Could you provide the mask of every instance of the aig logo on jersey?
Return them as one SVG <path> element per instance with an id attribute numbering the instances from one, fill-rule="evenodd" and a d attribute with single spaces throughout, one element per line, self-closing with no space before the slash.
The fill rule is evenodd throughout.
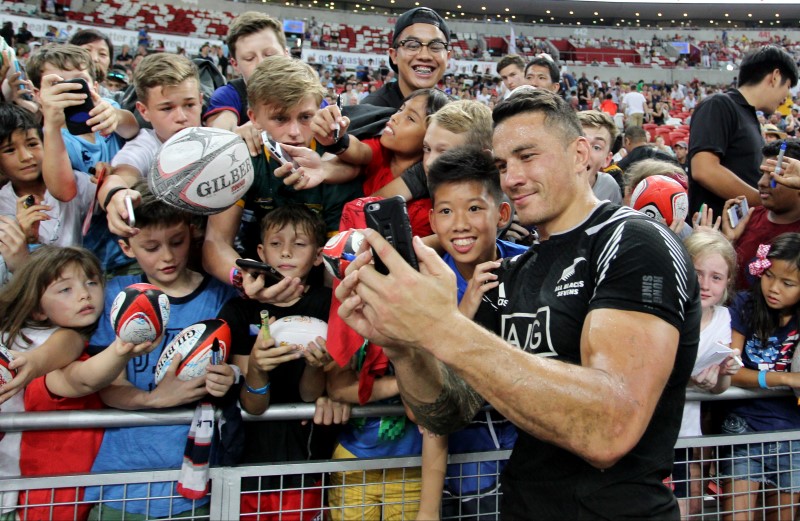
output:
<path id="1" fill-rule="evenodd" d="M 553 348 L 550 336 L 550 308 L 547 306 L 539 308 L 535 313 L 518 313 L 501 316 L 501 336 L 509 343 L 516 346 L 525 351 L 542 356 L 556 356 L 557 354 Z"/>
<path id="2" fill-rule="evenodd" d="M 580 289 L 584 287 L 584 280 L 572 280 L 576 273 L 579 264 L 587 260 L 583 257 L 579 257 L 574 259 L 573 263 L 564 270 L 555 287 L 554 290 L 556 297 L 561 297 L 579 294 Z"/>

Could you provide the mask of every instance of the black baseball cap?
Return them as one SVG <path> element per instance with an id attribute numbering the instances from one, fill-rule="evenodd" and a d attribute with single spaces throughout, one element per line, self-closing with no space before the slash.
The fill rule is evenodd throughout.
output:
<path id="1" fill-rule="evenodd" d="M 414 24 L 423 23 L 433 25 L 441 30 L 445 37 L 445 41 L 449 44 L 450 36 L 450 31 L 444 19 L 434 10 L 426 7 L 417 7 L 405 12 L 397 19 L 392 38 L 392 45 L 395 46 L 395 39 L 408 27 Z M 397 73 L 397 67 L 390 59 L 390 67 Z"/>

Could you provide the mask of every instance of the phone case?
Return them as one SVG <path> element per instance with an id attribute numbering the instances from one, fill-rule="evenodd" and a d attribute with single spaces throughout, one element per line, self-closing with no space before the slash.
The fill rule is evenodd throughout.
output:
<path id="1" fill-rule="evenodd" d="M 91 128 L 85 123 L 92 117 L 88 114 L 94 107 L 89 87 L 85 80 L 79 78 L 71 80 L 67 80 L 61 83 L 76 83 L 81 85 L 81 89 L 73 92 L 85 93 L 87 97 L 81 105 L 68 107 L 64 109 L 67 128 L 70 134 L 77 135 L 91 133 Z"/>
<path id="2" fill-rule="evenodd" d="M 249 272 L 257 272 L 257 274 L 263 274 L 265 287 L 271 286 L 283 280 L 284 276 L 278 271 L 270 265 L 260 262 L 247 259 L 237 259 L 236 263 L 240 268 Z"/>
<path id="3" fill-rule="evenodd" d="M 262 131 L 262 141 L 269 151 L 272 156 L 282 165 L 294 162 L 290 155 L 281 148 L 280 144 L 273 140 L 266 131 Z"/>
<path id="4" fill-rule="evenodd" d="M 368 204 L 365 210 L 365 216 L 367 224 L 370 228 L 379 232 L 400 254 L 414 269 L 419 270 L 417 259 L 413 247 L 412 241 L 413 237 L 405 201 L 400 195 Z M 376 270 L 384 274 L 388 274 L 388 269 L 378 256 L 374 254 L 374 258 Z"/>

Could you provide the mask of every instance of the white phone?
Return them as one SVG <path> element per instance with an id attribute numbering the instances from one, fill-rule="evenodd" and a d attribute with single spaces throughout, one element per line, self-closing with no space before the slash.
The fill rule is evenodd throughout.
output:
<path id="1" fill-rule="evenodd" d="M 728 210 L 728 215 L 731 227 L 735 228 L 739 223 L 749 212 L 749 207 L 747 199 L 743 199 L 741 203 L 733 204 Z"/>
<path id="2" fill-rule="evenodd" d="M 270 153 L 281 165 L 292 164 L 292 170 L 297 166 L 289 154 L 283 150 L 278 142 L 274 141 L 266 131 L 262 131 L 261 135 L 264 146 L 266 146 Z"/>

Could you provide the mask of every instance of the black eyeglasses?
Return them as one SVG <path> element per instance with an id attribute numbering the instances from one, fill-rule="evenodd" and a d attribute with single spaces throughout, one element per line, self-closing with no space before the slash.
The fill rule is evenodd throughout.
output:
<path id="1" fill-rule="evenodd" d="M 414 39 L 406 39 L 397 42 L 397 47 L 402 47 L 407 52 L 411 54 L 415 54 L 421 51 L 422 47 L 427 47 L 430 53 L 440 53 L 446 51 L 449 45 L 439 40 L 434 40 L 427 43 L 424 43 Z"/>

